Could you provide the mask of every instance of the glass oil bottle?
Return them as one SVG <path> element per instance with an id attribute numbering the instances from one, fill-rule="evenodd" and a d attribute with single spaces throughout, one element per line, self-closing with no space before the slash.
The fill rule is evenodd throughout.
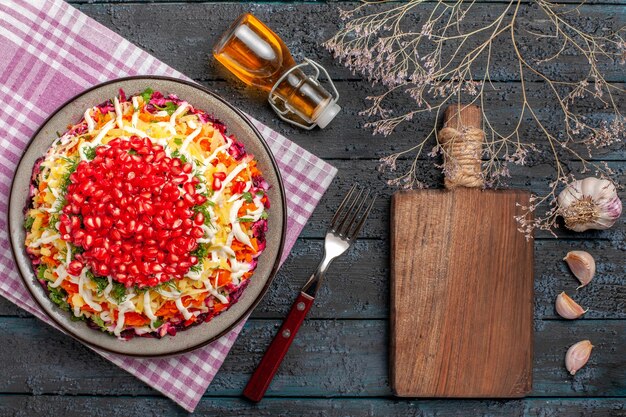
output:
<path id="1" fill-rule="evenodd" d="M 283 41 L 270 29 L 252 14 L 246 13 L 239 17 L 222 36 L 214 48 L 213 52 L 216 59 L 241 80 L 245 83 L 268 92 L 270 104 L 282 119 L 305 129 L 311 129 L 317 126 L 325 128 L 341 109 L 337 102 L 339 95 L 326 70 L 314 61 L 307 59 L 301 64 L 297 64 Z M 324 74 L 332 89 L 332 95 L 319 82 L 320 73 Z M 313 74 L 307 75 L 304 71 L 306 67 L 313 68 Z"/>

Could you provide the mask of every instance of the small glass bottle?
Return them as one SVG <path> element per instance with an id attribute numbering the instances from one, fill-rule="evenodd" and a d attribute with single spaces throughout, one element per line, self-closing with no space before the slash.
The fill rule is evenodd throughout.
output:
<path id="1" fill-rule="evenodd" d="M 270 104 L 283 120 L 305 129 L 311 129 L 317 126 L 324 129 L 342 108 L 337 103 L 339 95 L 326 70 L 314 61 L 307 59 L 298 66 L 283 41 L 272 31 L 252 14 L 247 13 L 240 16 L 219 39 L 213 51 L 215 58 L 246 84 L 257 87 L 268 92 Z M 324 73 L 332 88 L 332 94 L 322 87 L 319 81 L 320 72 Z M 309 66 L 313 68 L 314 74 L 308 75 L 302 70 Z"/>

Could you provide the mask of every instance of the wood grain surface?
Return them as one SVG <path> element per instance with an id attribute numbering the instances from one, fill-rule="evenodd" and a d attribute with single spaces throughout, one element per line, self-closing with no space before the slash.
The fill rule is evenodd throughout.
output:
<path id="1" fill-rule="evenodd" d="M 530 192 L 517 190 L 483 190 L 480 174 L 480 136 L 476 135 L 469 151 L 470 133 L 464 134 L 466 128 L 481 129 L 481 110 L 478 106 L 456 105 L 447 108 L 444 114 L 444 127 L 455 133 L 442 142 L 447 154 L 444 167 L 454 166 L 446 171 L 445 190 L 418 190 L 393 194 L 391 209 L 391 330 L 390 363 L 391 384 L 395 395 L 407 397 L 509 398 L 523 396 L 530 392 L 532 383 L 533 313 L 533 243 L 517 230 L 516 217 L 522 215 L 521 207 L 529 205 Z"/>
<path id="2" fill-rule="evenodd" d="M 194 415 L 221 416 L 307 416 L 524 417 L 624 417 L 626 392 L 626 274 L 624 270 L 626 221 L 623 217 L 610 231 L 592 231 L 578 234 L 558 229 L 559 240 L 546 233 L 537 234 L 535 242 L 535 278 L 533 388 L 530 399 L 505 401 L 475 400 L 402 400 L 392 397 L 388 376 L 389 304 L 389 205 L 394 189 L 384 184 L 390 177 L 377 171 L 379 157 L 411 146 L 432 128 L 432 114 L 418 117 L 389 137 L 373 136 L 364 126 L 368 119 L 360 114 L 367 96 L 379 91 L 335 62 L 320 44 L 341 26 L 337 8 L 352 8 L 358 3 L 328 1 L 288 2 L 174 2 L 170 0 L 83 0 L 70 2 L 88 15 L 225 98 L 339 169 L 338 176 L 321 202 L 262 303 L 256 309 Z M 0 330 L 3 336 L 3 363 L 0 369 L 0 416 L 181 416 L 189 414 L 140 381 L 0 297 Z M 210 59 L 214 39 L 243 11 L 252 11 L 284 37 L 297 60 L 306 56 L 323 64 L 335 79 L 343 110 L 326 129 L 306 132 L 280 122 L 261 94 L 230 77 Z M 360 240 L 348 254 L 334 263 L 309 315 L 262 403 L 253 406 L 239 396 L 299 289 L 320 260 L 325 228 L 346 190 L 355 180 L 381 193 Z M 495 73 L 497 90 L 486 96 L 485 106 L 494 113 L 499 130 L 510 128 L 508 117 L 517 106 L 521 86 L 514 67 L 504 65 Z M 580 17 L 591 31 L 626 25 L 625 0 L 592 0 L 580 9 Z M 509 186 L 544 194 L 553 175 L 548 152 L 531 160 L 529 166 L 512 169 Z M 598 270 L 593 284 L 575 293 L 577 282 L 561 259 L 567 251 L 585 249 L 595 256 Z M 589 364 L 572 378 L 563 367 L 563 354 L 572 343 L 589 337 L 596 345 Z M 552 129 L 559 126 L 559 109 L 540 82 L 529 81 L 530 100 L 539 107 L 538 117 Z M 553 310 L 554 297 L 565 288 L 590 312 L 577 322 L 562 321 Z M 621 184 L 626 184 L 626 149 L 623 142 L 596 153 L 596 160 L 605 161 L 616 171 Z M 565 64 L 550 63 L 549 71 L 568 77 L 586 71 L 581 59 L 572 52 Z M 430 187 L 441 187 L 442 175 L 427 157 L 417 167 Z M 479 1 L 473 6 L 475 23 L 488 19 L 504 1 Z M 618 62 L 600 65 L 609 79 L 626 88 L 626 71 Z M 547 149 L 538 130 L 524 123 L 523 136 L 535 139 L 540 149 Z M 539 32 L 550 24 L 530 10 L 521 19 L 532 22 Z M 528 46 L 533 55 L 547 58 L 551 53 L 540 43 Z M 607 117 L 603 108 L 590 108 L 585 111 L 594 120 Z M 511 61 L 512 51 L 503 47 L 498 53 L 499 62 Z M 398 111 L 414 104 L 400 96 L 394 106 Z M 564 163 L 575 170 L 581 166 L 567 156 Z M 626 109 L 626 95 L 614 97 Z M 626 201 L 626 190 L 620 190 L 621 200 Z M 401 170 L 410 161 L 399 160 Z"/>
<path id="3" fill-rule="evenodd" d="M 438 190 L 421 190 L 394 194 L 392 201 L 391 246 L 391 384 L 396 395 L 408 397 L 482 397 L 501 398 L 520 397 L 530 392 L 532 376 L 533 288 L 533 245 L 519 232 L 513 216 L 520 214 L 519 206 L 528 204 L 529 193 L 522 191 L 485 191 L 461 188 L 452 191 Z"/>

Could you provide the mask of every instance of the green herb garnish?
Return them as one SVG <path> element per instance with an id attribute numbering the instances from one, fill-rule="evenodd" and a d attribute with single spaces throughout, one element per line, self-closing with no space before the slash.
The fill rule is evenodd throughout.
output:
<path id="1" fill-rule="evenodd" d="M 46 228 L 47 229 L 51 230 L 56 231 L 56 224 L 59 220 L 60 215 L 58 214 L 51 214 L 48 225 Z"/>
<path id="2" fill-rule="evenodd" d="M 69 186 L 71 182 L 70 178 L 71 174 L 75 172 L 81 159 L 77 158 L 72 159 L 63 157 L 62 159 L 70 164 L 60 181 L 61 194 L 65 195 Z M 66 202 L 64 198 L 63 204 L 59 207 L 64 207 Z"/>
<path id="3" fill-rule="evenodd" d="M 108 331 L 107 327 L 103 320 L 97 315 L 95 314 L 90 317 L 90 319 L 103 331 Z"/>
<path id="4" fill-rule="evenodd" d="M 147 103 L 149 102 L 154 91 L 150 88 L 147 88 L 140 94 L 146 104 Z"/>
<path id="5" fill-rule="evenodd" d="M 199 212 L 203 214 L 204 216 L 204 221 L 206 225 L 211 226 L 211 214 L 208 210 L 209 206 L 212 202 L 206 201 L 203 205 L 197 206 L 192 207 L 192 210 L 197 213 Z"/>
<path id="6" fill-rule="evenodd" d="M 96 147 L 87 147 L 84 149 L 84 153 L 88 160 L 93 160 L 96 156 Z"/>
<path id="7" fill-rule="evenodd" d="M 50 300 L 60 307 L 63 311 L 69 311 L 69 305 L 66 300 L 67 294 L 63 289 L 59 288 L 52 288 L 48 283 L 49 296 Z"/>
<path id="8" fill-rule="evenodd" d="M 131 150 L 128 150 L 128 154 L 132 155 L 136 155 L 137 153 L 137 151 L 133 149 L 129 149 Z"/>
<path id="9" fill-rule="evenodd" d="M 182 161 L 180 162 L 186 163 L 187 161 L 187 160 L 186 156 L 182 154 L 177 150 L 176 150 L 171 153 L 171 156 L 175 158 L 178 158 Z"/>
<path id="10" fill-rule="evenodd" d="M 236 220 L 240 223 L 246 223 L 253 222 L 254 220 L 253 218 L 241 217 Z"/>
<path id="11" fill-rule="evenodd" d="M 110 293 L 111 297 L 119 304 L 123 303 L 124 300 L 126 295 L 126 289 L 124 285 L 120 283 L 116 282 L 113 282 L 113 287 Z"/>
<path id="12" fill-rule="evenodd" d="M 191 253 L 192 255 L 197 257 L 199 261 L 200 260 L 203 259 L 208 256 L 209 252 L 209 245 L 204 243 L 200 243 L 196 249 Z M 196 265 L 196 266 L 200 264 L 200 262 Z"/>
<path id="13" fill-rule="evenodd" d="M 46 273 L 47 267 L 44 265 L 39 265 L 37 269 L 37 275 L 38 279 L 42 280 L 46 279 L 44 277 L 45 271 Z"/>
<path id="14" fill-rule="evenodd" d="M 73 314 L 71 314 L 70 317 L 71 321 L 77 322 L 78 321 L 84 321 L 86 317 L 82 315 L 81 316 L 77 316 Z"/>
<path id="15" fill-rule="evenodd" d="M 164 104 L 166 105 L 162 107 L 155 105 L 154 105 L 158 110 L 165 111 L 171 116 L 176 110 L 179 107 L 171 101 Z"/>
<path id="16" fill-rule="evenodd" d="M 86 276 L 91 280 L 96 283 L 97 289 L 97 294 L 100 295 L 104 292 L 109 283 L 107 278 L 106 277 L 96 276 L 91 271 L 87 271 Z"/>
<path id="17" fill-rule="evenodd" d="M 35 219 L 33 218 L 35 217 L 27 216 L 24 222 L 24 228 L 29 231 L 31 230 Z"/>
<path id="18" fill-rule="evenodd" d="M 244 192 L 242 195 L 242 196 L 247 203 L 252 203 L 253 201 L 253 197 L 251 193 L 249 192 Z"/>
<path id="19" fill-rule="evenodd" d="M 267 219 L 269 216 L 267 212 L 265 211 L 263 211 L 260 217 L 260 219 Z"/>
<path id="20" fill-rule="evenodd" d="M 175 138 L 174 141 L 175 144 L 179 146 L 181 146 L 183 142 L 184 141 L 180 138 Z"/>

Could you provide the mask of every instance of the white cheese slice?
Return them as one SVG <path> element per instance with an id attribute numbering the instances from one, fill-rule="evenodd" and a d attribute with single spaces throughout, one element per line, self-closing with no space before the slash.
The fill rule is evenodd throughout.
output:
<path id="1" fill-rule="evenodd" d="M 95 128 L 95 123 L 90 113 L 91 112 L 93 108 L 89 108 L 85 111 L 84 116 L 86 123 L 87 121 L 88 131 L 89 133 L 93 132 L 93 131 Z"/>
<path id="2" fill-rule="evenodd" d="M 191 312 L 183 305 L 182 298 L 179 298 L 175 300 L 175 304 L 178 310 L 182 313 L 185 320 L 189 319 L 193 316 Z"/>
<path id="3" fill-rule="evenodd" d="M 131 120 L 131 124 L 132 128 L 136 128 L 138 120 L 139 114 L 139 106 L 137 96 L 133 96 L 132 98 L 133 108 L 133 114 Z"/>
<path id="4" fill-rule="evenodd" d="M 80 275 L 78 286 L 79 294 L 83 299 L 87 305 L 93 309 L 94 311 L 98 312 L 102 311 L 102 307 L 98 303 L 94 302 L 92 298 L 92 294 L 91 290 L 85 289 L 84 287 L 87 281 L 86 272 L 86 268 L 83 268 Z"/>
<path id="5" fill-rule="evenodd" d="M 232 231 L 237 240 L 242 243 L 248 246 L 252 247 L 252 245 L 249 237 L 241 228 L 240 224 L 238 220 L 238 212 L 245 200 L 238 200 L 232 204 L 230 212 L 229 220 L 231 224 Z"/>
<path id="6" fill-rule="evenodd" d="M 193 139 L 199 135 L 202 129 L 201 127 L 197 127 L 191 134 L 189 134 L 181 145 L 179 149 L 182 152 L 184 152 Z"/>
<path id="7" fill-rule="evenodd" d="M 153 322 L 157 320 L 157 318 L 153 313 L 151 305 L 151 300 L 150 291 L 146 290 L 144 294 L 143 304 L 144 308 L 144 312 L 147 317 Z"/>
<path id="8" fill-rule="evenodd" d="M 120 103 L 117 97 L 115 97 L 114 100 L 114 107 L 116 115 L 116 121 L 117 125 L 119 128 L 123 128 L 123 121 L 122 117 L 123 115 Z"/>

